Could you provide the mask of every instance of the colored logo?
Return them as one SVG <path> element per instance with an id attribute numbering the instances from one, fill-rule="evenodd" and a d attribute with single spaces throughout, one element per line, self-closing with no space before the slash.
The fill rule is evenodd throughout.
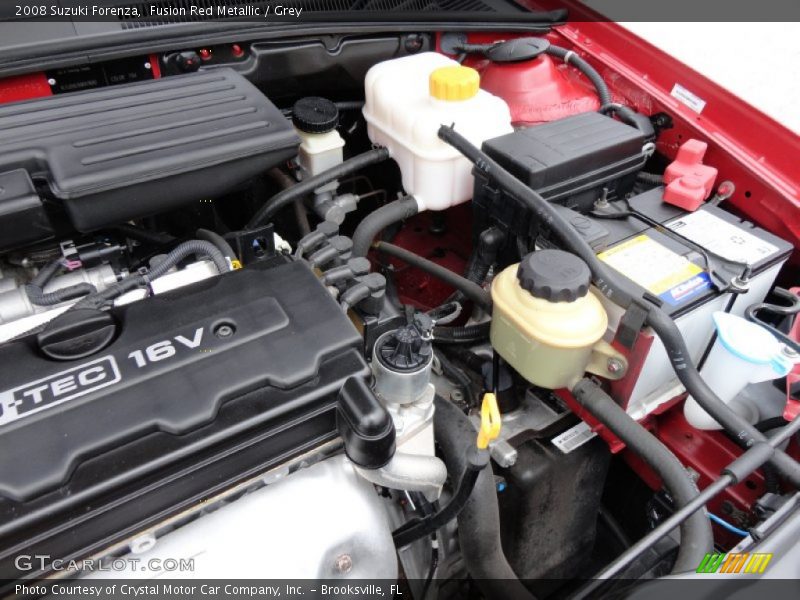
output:
<path id="1" fill-rule="evenodd" d="M 698 573 L 712 574 L 716 573 L 729 574 L 764 573 L 773 556 L 773 553 L 708 553 L 701 562 L 696 571 Z"/>

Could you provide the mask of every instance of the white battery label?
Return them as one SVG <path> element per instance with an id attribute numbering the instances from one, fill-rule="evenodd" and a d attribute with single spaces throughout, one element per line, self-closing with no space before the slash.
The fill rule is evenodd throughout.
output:
<path id="1" fill-rule="evenodd" d="M 646 235 L 642 234 L 598 254 L 598 258 L 640 286 L 672 305 L 678 304 L 698 295 L 711 287 L 710 277 L 701 267 Z"/>
<path id="2" fill-rule="evenodd" d="M 667 227 L 694 242 L 705 249 L 728 260 L 752 265 L 779 252 L 779 248 L 705 210 L 700 210 L 681 217 L 668 223 Z"/>
<path id="3" fill-rule="evenodd" d="M 567 454 L 586 443 L 597 435 L 586 422 L 581 422 L 568 430 L 552 439 L 551 441 L 562 453 Z"/>

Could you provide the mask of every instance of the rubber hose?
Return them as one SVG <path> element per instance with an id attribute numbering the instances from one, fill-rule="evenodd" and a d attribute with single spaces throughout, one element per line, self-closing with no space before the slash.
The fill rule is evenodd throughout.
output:
<path id="1" fill-rule="evenodd" d="M 773 465 L 767 463 L 762 466 L 762 471 L 764 478 L 765 490 L 770 493 L 779 494 L 781 490 L 779 474 Z M 756 428 L 763 433 L 769 432 L 774 429 L 781 428 L 787 424 L 786 420 L 781 415 L 763 420 L 755 424 Z"/>
<path id="2" fill-rule="evenodd" d="M 466 278 L 482 286 L 485 281 L 492 266 L 496 260 L 498 247 L 504 242 L 505 236 L 499 228 L 495 227 L 491 227 L 480 233 L 477 247 L 471 253 L 465 273 Z M 447 301 L 452 301 L 463 302 L 465 296 L 460 292 L 456 291 Z"/>
<path id="3" fill-rule="evenodd" d="M 40 306 L 52 306 L 90 294 L 94 293 L 96 290 L 95 286 L 87 282 L 83 282 L 69 286 L 54 290 L 53 292 L 44 292 L 43 288 L 48 284 L 62 266 L 60 260 L 56 260 L 49 263 L 41 269 L 33 279 L 25 286 L 25 291 L 28 298 L 32 304 Z"/>
<path id="4" fill-rule="evenodd" d="M 228 272 L 231 268 L 222 253 L 213 243 L 203 240 L 191 240 L 182 243 L 166 255 L 164 259 L 151 268 L 146 276 L 137 273 L 129 275 L 125 278 L 102 291 L 87 296 L 74 305 L 72 309 L 89 308 L 100 308 L 106 305 L 111 301 L 129 291 L 146 286 L 150 282 L 162 276 L 188 256 L 207 256 L 214 264 L 220 274 Z"/>
<path id="5" fill-rule="evenodd" d="M 408 264 L 426 272 L 460 290 L 471 300 L 485 309 L 491 311 L 492 302 L 490 294 L 480 286 L 458 274 L 427 259 L 398 246 L 384 242 L 376 242 L 375 249 L 400 259 Z"/>
<path id="6" fill-rule="evenodd" d="M 490 332 L 490 322 L 475 324 L 462 327 L 446 327 L 440 326 L 434 327 L 433 334 L 434 341 L 445 343 L 472 343 L 486 340 Z"/>
<path id="7" fill-rule="evenodd" d="M 574 397 L 593 416 L 602 423 L 656 472 L 678 508 L 685 506 L 699 494 L 697 487 L 679 460 L 654 436 L 631 417 L 598 385 L 587 379 L 582 379 L 572 390 Z M 711 552 L 713 548 L 713 537 L 711 525 L 703 511 L 697 511 L 680 526 L 680 545 L 677 558 L 672 572 L 679 573 L 696 570 L 706 553 Z"/>
<path id="8" fill-rule="evenodd" d="M 298 197 L 293 203 L 296 220 L 301 237 L 304 237 L 310 233 L 311 229 L 302 197 Z M 282 190 L 289 189 L 298 183 L 280 167 L 276 167 L 269 170 L 267 173 L 272 180 L 279 185 Z"/>
<path id="9" fill-rule="evenodd" d="M 413 519 L 393 532 L 393 538 L 395 545 L 398 549 L 405 547 L 414 542 L 431 535 L 457 517 L 462 510 L 471 495 L 480 472 L 489 465 L 490 457 L 488 449 L 479 449 L 474 445 L 468 449 L 468 460 L 465 468 L 461 474 L 459 482 L 447 504 L 437 512 L 422 519 Z"/>
<path id="10" fill-rule="evenodd" d="M 230 244 L 219 233 L 206 229 L 197 229 L 196 234 L 198 239 L 210 242 L 216 246 L 225 257 L 231 260 L 236 260 L 238 257 Z"/>
<path id="11" fill-rule="evenodd" d="M 486 598 L 518 598 L 533 599 L 532 595 L 518 579 L 503 552 L 501 542 L 499 512 L 494 476 L 490 464 L 478 476 L 469 499 L 457 517 L 459 542 L 465 566 Z M 437 396 L 435 400 L 434 425 L 434 434 L 449 473 L 463 473 L 466 464 L 468 448 L 475 443 L 477 433 L 471 421 L 453 404 Z"/>
<path id="12" fill-rule="evenodd" d="M 640 294 L 633 284 L 609 268 L 599 259 L 586 241 L 542 196 L 519 180 L 450 127 L 442 126 L 438 134 L 441 139 L 457 149 L 491 179 L 529 209 L 554 232 L 564 245 L 585 261 L 590 268 L 596 288 L 612 302 L 625 309 L 635 303 L 642 304 Z M 674 371 L 691 396 L 744 448 L 748 448 L 756 442 L 766 441 L 766 437 L 722 402 L 701 377 L 691 358 L 683 337 L 672 319 L 659 307 L 649 303 L 643 307 L 647 309 L 647 323 L 656 333 L 664 345 Z M 777 450 L 770 461 L 796 486 L 800 488 L 800 465 L 783 452 Z"/>
<path id="13" fill-rule="evenodd" d="M 591 81 L 597 92 L 601 106 L 612 103 L 611 94 L 607 85 L 600 74 L 586 61 L 574 52 L 560 46 L 550 45 L 545 52 L 550 55 L 561 59 L 577 68 L 582 73 Z"/>
<path id="14" fill-rule="evenodd" d="M 378 234 L 383 230 L 392 225 L 417 214 L 418 210 L 418 204 L 412 196 L 406 196 L 383 205 L 369 214 L 359 223 L 352 236 L 353 243 L 352 252 L 352 257 L 365 257 Z"/>
<path id="15" fill-rule="evenodd" d="M 389 151 L 385 148 L 379 148 L 364 153 L 345 161 L 334 167 L 300 182 L 287 189 L 280 192 L 271 198 L 249 221 L 244 229 L 253 229 L 268 221 L 279 211 L 296 200 L 309 194 L 319 187 L 358 171 L 363 168 L 383 161 L 389 158 Z"/>

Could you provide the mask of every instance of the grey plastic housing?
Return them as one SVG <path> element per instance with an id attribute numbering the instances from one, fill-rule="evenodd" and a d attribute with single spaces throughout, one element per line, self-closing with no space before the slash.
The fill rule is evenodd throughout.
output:
<path id="1" fill-rule="evenodd" d="M 32 100 L 0 106 L 0 172 L 24 167 L 35 180 L 45 180 L 54 197 L 62 201 L 74 226 L 81 231 L 88 231 L 220 195 L 269 168 L 294 156 L 300 142 L 288 120 L 260 90 L 230 68 L 213 70 Z"/>

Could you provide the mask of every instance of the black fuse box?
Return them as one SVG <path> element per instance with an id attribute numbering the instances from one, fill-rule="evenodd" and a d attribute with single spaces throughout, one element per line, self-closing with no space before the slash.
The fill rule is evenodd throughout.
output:
<path id="1" fill-rule="evenodd" d="M 632 180 L 629 176 L 642 167 L 646 159 L 642 151 L 646 138 L 640 130 L 596 112 L 589 112 L 544 124 L 519 130 L 484 142 L 483 151 L 548 200 L 570 205 L 584 204 L 586 199 L 593 201 L 599 188 L 606 187 L 619 195 L 618 187 L 632 187 Z"/>
<path id="2" fill-rule="evenodd" d="M 564 216 L 571 221 L 577 220 L 576 226 L 585 227 L 587 237 L 602 236 L 602 228 L 597 228 L 579 214 L 590 210 L 597 199 L 603 196 L 610 200 L 623 197 L 633 189 L 636 174 L 645 164 L 647 157 L 643 152 L 646 142 L 646 135 L 639 130 L 602 114 L 591 112 L 528 128 L 485 141 L 482 150 L 507 170 L 555 205 L 563 207 Z M 538 227 L 525 207 L 499 189 L 478 169 L 474 169 L 475 183 L 473 202 L 475 232 L 479 232 L 491 226 L 497 226 L 529 248 L 533 246 Z"/>

